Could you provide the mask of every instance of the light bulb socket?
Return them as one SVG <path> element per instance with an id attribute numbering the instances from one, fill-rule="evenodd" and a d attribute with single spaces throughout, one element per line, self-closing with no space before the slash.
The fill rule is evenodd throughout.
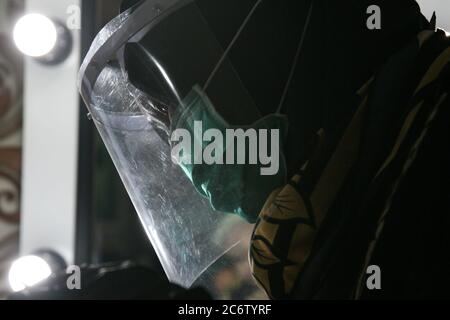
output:
<path id="1" fill-rule="evenodd" d="M 73 44 L 73 40 L 72 35 L 68 28 L 62 23 L 57 20 L 51 19 L 54 24 L 57 32 L 57 39 L 56 43 L 54 47 L 50 52 L 43 56 L 33 58 L 38 62 L 45 65 L 56 65 L 62 63 L 70 54 L 72 50 Z"/>
<path id="2" fill-rule="evenodd" d="M 66 269 L 67 265 L 63 257 L 54 251 L 49 249 L 40 249 L 42 250 L 37 250 L 32 253 L 32 254 L 41 258 L 47 262 L 52 272 L 53 273 L 62 271 Z"/>

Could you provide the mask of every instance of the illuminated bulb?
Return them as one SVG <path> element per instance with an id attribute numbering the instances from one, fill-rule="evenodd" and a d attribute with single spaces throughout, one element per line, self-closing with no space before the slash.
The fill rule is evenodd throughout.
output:
<path id="1" fill-rule="evenodd" d="M 52 20 L 42 14 L 32 13 L 24 16 L 19 19 L 14 28 L 13 35 L 14 41 L 18 49 L 25 55 L 33 57 L 41 57 L 51 52 L 55 46 L 57 41 L 58 35 L 56 27 Z"/>
<path id="2" fill-rule="evenodd" d="M 14 292 L 18 292 L 23 290 L 29 287 L 31 287 L 48 278 L 52 273 L 51 267 L 43 258 L 33 255 L 28 255 L 20 258 L 13 262 L 9 271 L 9 281 L 11 288 Z"/>

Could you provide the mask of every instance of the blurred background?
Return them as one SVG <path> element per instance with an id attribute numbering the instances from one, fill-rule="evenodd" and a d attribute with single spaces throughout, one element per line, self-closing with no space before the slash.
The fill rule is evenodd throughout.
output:
<path id="1" fill-rule="evenodd" d="M 41 249 L 51 249 L 57 251 L 69 264 L 94 263 L 133 260 L 159 269 L 159 263 L 141 227 L 137 216 L 102 142 L 87 117 L 87 109 L 81 105 L 76 86 L 76 77 L 81 61 L 96 33 L 110 20 L 118 14 L 121 0 L 80 1 L 0 0 L 0 297 L 5 297 L 10 290 L 7 276 L 11 262 L 19 256 Z M 32 61 L 25 61 L 13 44 L 11 37 L 15 21 L 27 11 L 43 13 L 61 20 L 72 19 L 74 41 L 71 55 L 63 64 L 53 68 L 39 65 Z M 44 68 L 53 69 L 46 73 Z"/>
<path id="2" fill-rule="evenodd" d="M 41 250 L 52 250 L 63 258 L 67 264 L 97 264 L 107 262 L 133 260 L 163 274 L 157 258 L 141 226 L 138 218 L 106 150 L 87 115 L 87 111 L 79 97 L 76 85 L 76 77 L 80 64 L 96 33 L 110 20 L 118 14 L 122 0 L 0 0 L 0 298 L 5 298 L 11 291 L 8 274 L 12 262 L 19 257 Z M 71 39 L 70 49 L 63 62 L 55 66 L 47 61 L 41 64 L 30 58 L 24 58 L 12 41 L 13 28 L 20 17 L 28 12 L 37 12 L 67 24 Z M 237 275 L 245 274 L 247 263 L 246 258 L 233 268 L 224 270 L 217 279 L 216 285 L 225 298 L 232 298 L 234 293 L 241 284 L 236 283 Z M 439 27 L 450 30 L 450 0 L 420 0 L 420 4 L 427 19 L 437 10 Z M 246 295 L 250 298 L 263 298 L 261 293 L 248 286 Z"/>

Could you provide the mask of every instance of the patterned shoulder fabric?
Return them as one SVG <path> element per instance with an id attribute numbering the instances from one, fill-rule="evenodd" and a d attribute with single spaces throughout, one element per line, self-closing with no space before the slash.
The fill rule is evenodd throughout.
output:
<path id="1" fill-rule="evenodd" d="M 434 123 L 438 117 L 441 109 L 450 107 L 450 47 L 448 39 L 447 41 L 447 48 L 440 53 L 429 67 L 415 91 L 412 99 L 413 107 L 407 116 L 399 133 L 394 147 L 375 177 L 374 182 L 382 177 L 389 174 L 389 169 L 397 163 L 401 169 L 398 174 L 392 181 L 389 188 L 391 190 L 380 213 L 373 238 L 368 248 L 365 259 L 365 263 L 361 271 L 355 293 L 355 298 L 361 298 L 364 290 L 364 275 L 368 265 L 370 264 L 378 243 L 383 234 L 387 219 L 391 212 L 395 197 L 401 187 L 402 183 L 416 159 L 424 142 L 432 128 Z M 407 154 L 407 157 L 402 156 L 403 152 Z"/>
<path id="2" fill-rule="evenodd" d="M 318 231 L 332 204 L 357 160 L 362 133 L 363 119 L 367 112 L 367 102 L 373 78 L 359 91 L 362 101 L 340 141 L 333 141 L 325 134 L 321 135 L 314 154 L 301 170 L 285 187 L 274 191 L 267 201 L 259 217 L 251 240 L 250 259 L 253 274 L 256 280 L 272 299 L 289 299 L 293 288 L 309 257 L 313 251 Z M 432 101 L 432 106 L 440 106 L 448 96 L 443 90 L 441 95 L 437 86 L 449 85 L 449 72 L 450 48 L 440 53 L 421 78 L 412 98 L 409 114 L 404 118 L 404 122 L 392 150 L 377 173 L 374 180 L 384 172 L 397 157 L 397 152 L 402 148 L 403 142 L 414 124 L 416 119 Z M 385 213 L 381 213 L 378 229 L 382 229 Z M 389 212 L 389 200 L 385 210 Z M 432 108 L 427 107 L 433 117 Z M 368 260 L 372 252 L 369 250 Z"/>
<path id="3" fill-rule="evenodd" d="M 318 133 L 319 138 L 315 152 L 310 159 L 303 167 L 300 173 L 294 176 L 286 186 L 273 192 L 261 212 L 253 233 L 250 250 L 250 259 L 253 275 L 260 285 L 272 299 L 283 299 L 288 298 L 297 278 L 313 247 L 318 229 L 357 158 L 360 142 L 362 125 L 366 107 L 365 97 L 340 141 L 332 141 L 322 131 Z M 359 93 L 365 95 L 368 84 Z"/>

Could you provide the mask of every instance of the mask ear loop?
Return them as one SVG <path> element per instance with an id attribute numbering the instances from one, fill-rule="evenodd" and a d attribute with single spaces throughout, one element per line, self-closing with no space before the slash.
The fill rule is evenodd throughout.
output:
<path id="1" fill-rule="evenodd" d="M 309 9 L 307 17 L 299 43 L 295 58 L 286 84 L 278 107 L 276 113 L 277 114 L 281 114 L 284 103 L 296 68 L 298 64 L 299 59 L 310 23 L 314 5 L 314 0 L 312 0 Z M 232 48 L 244 29 L 251 17 L 263 0 L 258 0 L 252 8 L 248 15 L 238 30 L 230 43 L 222 56 L 216 65 L 208 79 L 203 87 L 203 91 L 206 91 L 215 75 Z"/>
<path id="2" fill-rule="evenodd" d="M 314 5 L 314 0 L 312 0 L 309 9 L 307 17 L 299 43 L 295 58 L 285 87 L 278 107 L 277 110 L 276 114 L 282 114 L 283 106 L 293 78 L 295 70 L 298 64 L 298 62 L 303 46 L 310 23 Z"/>
<path id="3" fill-rule="evenodd" d="M 247 16 L 234 36 L 232 40 L 226 49 L 218 62 L 212 72 L 208 79 L 203 87 L 203 91 L 206 91 L 215 75 L 227 56 L 244 29 L 249 21 L 251 17 L 256 10 L 262 2 L 264 0 L 258 0 L 252 8 Z"/>

